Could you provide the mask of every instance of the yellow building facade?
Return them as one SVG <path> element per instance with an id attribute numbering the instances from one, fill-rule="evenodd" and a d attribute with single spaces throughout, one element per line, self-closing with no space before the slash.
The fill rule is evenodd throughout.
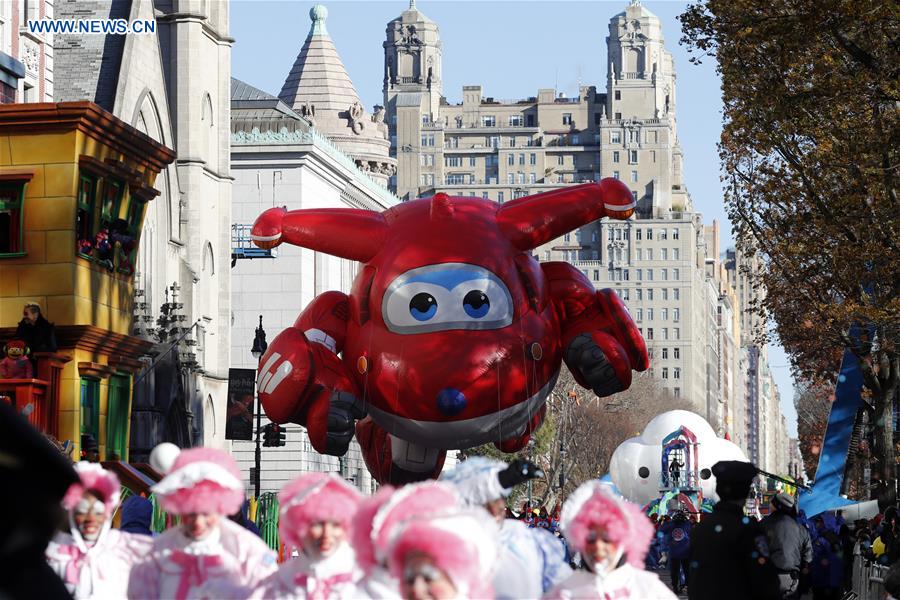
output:
<path id="1" fill-rule="evenodd" d="M 174 152 L 90 102 L 0 105 L 0 341 L 11 339 L 27 302 L 38 302 L 46 318 L 55 324 L 59 350 L 55 355 L 38 356 L 37 386 L 46 385 L 46 394 L 29 418 L 60 441 L 74 443 L 77 457 L 83 439 L 97 442 L 101 460 L 127 460 L 133 378 L 151 344 L 130 334 L 133 320 L 134 263 L 147 205 L 159 192 L 153 187 L 158 173 L 175 159 Z"/>

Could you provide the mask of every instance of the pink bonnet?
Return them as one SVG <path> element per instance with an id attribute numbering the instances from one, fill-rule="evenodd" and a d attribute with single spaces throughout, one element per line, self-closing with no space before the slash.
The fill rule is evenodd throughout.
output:
<path id="1" fill-rule="evenodd" d="M 360 492 L 340 478 L 327 473 L 315 472 L 302 475 L 286 485 L 278 495 L 279 507 L 279 530 L 281 539 L 287 544 L 301 549 L 301 541 L 310 525 L 317 522 L 328 521 L 340 522 L 347 530 L 361 500 Z"/>
<path id="2" fill-rule="evenodd" d="M 200 447 L 184 450 L 179 453 L 167 475 L 152 488 L 164 510 L 177 515 L 197 513 L 228 515 L 236 513 L 240 508 L 244 498 L 244 488 L 240 472 L 234 459 L 227 453 L 218 449 Z"/>
<path id="3" fill-rule="evenodd" d="M 118 478 L 114 472 L 104 469 L 101 465 L 85 461 L 81 461 L 73 466 L 80 480 L 71 484 L 62 501 L 63 506 L 67 511 L 75 508 L 86 490 L 96 490 L 101 496 L 106 508 L 107 515 L 112 514 L 119 504 L 121 487 Z"/>
<path id="4" fill-rule="evenodd" d="M 569 543 L 578 551 L 583 551 L 586 546 L 588 534 L 593 527 L 601 527 L 610 541 L 618 545 L 624 552 L 628 563 L 636 567 L 643 568 L 645 558 L 654 534 L 654 527 L 638 506 L 613 494 L 606 485 L 598 481 L 588 481 L 575 490 L 563 505 L 560 520 L 560 526 Z"/>

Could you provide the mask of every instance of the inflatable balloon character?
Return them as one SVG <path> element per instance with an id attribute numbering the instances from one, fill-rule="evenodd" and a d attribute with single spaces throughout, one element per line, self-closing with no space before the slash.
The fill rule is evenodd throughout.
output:
<path id="1" fill-rule="evenodd" d="M 672 410 L 660 414 L 651 419 L 640 436 L 628 439 L 618 446 L 611 457 L 610 466 L 611 480 L 623 496 L 633 502 L 644 505 L 675 489 L 690 496 L 695 500 L 710 499 L 717 502 L 718 497 L 715 493 L 716 480 L 712 473 L 712 466 L 717 462 L 724 460 L 748 461 L 740 447 L 727 439 L 719 438 L 706 420 L 698 414 L 683 410 Z"/>
<path id="2" fill-rule="evenodd" d="M 521 450 L 543 419 L 546 399 L 554 386 L 563 359 L 578 383 L 605 397 L 630 387 L 633 370 L 645 370 L 649 363 L 644 340 L 613 290 L 597 290 L 579 270 L 564 262 L 537 263 L 531 250 L 602 216 L 625 220 L 633 213 L 634 201 L 628 187 L 613 178 L 522 198 L 503 204 L 472 197 L 451 197 L 443 193 L 399 204 L 381 213 L 351 208 L 288 210 L 273 207 L 259 216 L 252 229 L 252 240 L 263 249 L 287 243 L 362 263 L 349 295 L 332 291 L 317 296 L 290 327 L 278 335 L 260 360 L 257 388 L 267 415 L 277 423 L 294 422 L 306 426 L 312 446 L 320 453 L 343 455 L 356 431 L 368 467 L 379 482 L 404 483 L 438 475 L 447 449 L 463 449 L 491 442 L 506 453 Z"/>

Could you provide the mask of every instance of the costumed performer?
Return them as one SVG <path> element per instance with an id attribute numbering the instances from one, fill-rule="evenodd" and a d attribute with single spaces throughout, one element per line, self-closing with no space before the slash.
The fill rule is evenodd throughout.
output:
<path id="1" fill-rule="evenodd" d="M 530 528 L 520 521 L 506 518 L 506 499 L 516 485 L 544 475 L 534 463 L 519 459 L 510 464 L 483 457 L 472 457 L 460 463 L 453 469 L 442 474 L 441 479 L 455 486 L 466 505 L 483 507 L 493 516 L 500 528 L 499 535 L 500 553 L 493 579 L 494 593 L 498 599 L 538 598 L 572 574 L 565 560 L 565 548 L 562 542 L 545 528 Z"/>
<path id="2" fill-rule="evenodd" d="M 63 508 L 68 512 L 69 533 L 57 533 L 46 549 L 46 557 L 50 566 L 60 576 L 74 599 L 100 598 L 119 599 L 125 596 L 132 567 L 143 559 L 150 550 L 152 538 L 127 533 L 111 528 L 112 519 L 120 500 L 120 484 L 116 475 L 95 463 L 79 462 L 74 467 L 79 480 L 71 485 L 62 501 Z"/>
<path id="3" fill-rule="evenodd" d="M 355 554 L 347 540 L 350 524 L 361 499 L 359 492 L 340 478 L 326 473 L 316 472 L 302 475 L 285 486 L 278 496 L 279 506 L 279 534 L 286 547 L 294 547 L 300 551 L 299 556 L 283 564 L 278 570 L 263 581 L 253 593 L 251 597 L 270 599 L 293 598 L 321 600 L 353 597 L 354 584 L 361 574 L 356 567 Z"/>
<path id="4" fill-rule="evenodd" d="M 644 562 L 654 531 L 653 525 L 637 505 L 616 497 L 599 481 L 588 481 L 574 491 L 562 506 L 561 527 L 571 547 L 581 553 L 587 570 L 578 570 L 544 596 L 545 598 L 562 599 L 576 598 L 593 599 L 626 598 L 652 598 L 656 600 L 673 600 L 677 598 L 667 586 L 660 581 L 657 575 L 643 570 Z"/>
<path id="5" fill-rule="evenodd" d="M 237 465 L 230 455 L 220 450 L 208 448 L 195 448 L 180 451 L 170 469 L 160 466 L 168 474 L 152 489 L 164 510 L 181 517 L 181 524 L 155 538 L 149 558 L 132 569 L 127 596 L 132 599 L 153 599 L 224 598 L 245 596 L 277 568 L 275 555 L 260 538 L 227 518 L 239 509 L 243 501 L 243 486 Z M 151 463 L 158 463 L 151 455 Z M 154 453 L 162 450 L 157 446 Z"/>
<path id="6" fill-rule="evenodd" d="M 445 600 L 471 598 L 494 599 L 491 581 L 499 550 L 497 542 L 498 530 L 496 523 L 486 511 L 475 507 L 454 509 L 448 512 L 420 517 L 411 516 L 394 531 L 389 558 L 390 570 L 394 577 L 400 580 L 401 598 L 422 600 L 429 598 Z"/>

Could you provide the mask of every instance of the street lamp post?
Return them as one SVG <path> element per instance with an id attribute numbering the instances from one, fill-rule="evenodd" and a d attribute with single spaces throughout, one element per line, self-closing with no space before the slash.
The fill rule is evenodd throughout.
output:
<path id="1" fill-rule="evenodd" d="M 254 482 L 255 498 L 259 499 L 261 488 L 261 442 L 260 438 L 261 430 L 261 407 L 259 393 L 257 389 L 256 398 L 256 412 L 255 457 Z M 259 325 L 256 329 L 251 352 L 252 356 L 259 361 L 267 349 L 266 335 L 262 323 L 262 314 L 259 317 Z"/>

